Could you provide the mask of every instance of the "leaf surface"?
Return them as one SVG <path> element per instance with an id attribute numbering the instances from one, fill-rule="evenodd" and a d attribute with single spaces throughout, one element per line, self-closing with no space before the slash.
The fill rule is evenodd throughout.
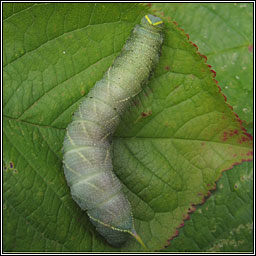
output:
<path id="1" fill-rule="evenodd" d="M 199 47 L 199 51 L 207 57 L 207 63 L 211 65 L 216 72 L 216 77 L 223 92 L 227 96 L 227 100 L 232 106 L 241 119 L 245 121 L 244 124 L 250 127 L 253 121 L 253 56 L 253 5 L 250 3 L 186 3 L 166 4 L 156 3 L 151 6 L 156 11 L 170 17 L 174 21 L 189 34 L 190 40 Z"/>
<path id="2" fill-rule="evenodd" d="M 98 81 L 120 51 L 133 28 L 148 11 L 144 6 L 132 4 L 89 4 L 55 3 L 26 5 L 4 3 L 4 98 L 4 127 L 4 251 L 115 251 L 119 250 L 108 245 L 96 231 L 86 215 L 72 200 L 63 174 L 61 150 L 66 128 L 71 120 L 72 114 L 94 83 Z M 114 139 L 114 170 L 124 185 L 124 190 L 132 205 L 136 228 L 143 240 L 151 251 L 161 249 L 195 204 L 199 204 L 215 185 L 223 170 L 231 168 L 233 164 L 252 159 L 252 137 L 245 132 L 238 118 L 226 103 L 204 58 L 198 54 L 197 50 L 188 40 L 184 32 L 180 31 L 173 23 L 166 20 L 165 39 L 160 62 L 150 82 L 140 95 L 133 100 L 134 105 L 123 117 Z M 139 251 L 143 250 L 138 243 L 131 238 L 120 250 L 124 251 Z"/>
<path id="3" fill-rule="evenodd" d="M 164 251 L 189 252 L 196 252 L 200 251 L 215 252 L 253 252 L 253 166 L 252 162 L 236 166 L 230 171 L 224 172 L 222 177 L 218 182 L 217 187 L 205 204 L 198 206 L 196 211 L 190 215 L 190 221 L 186 221 L 181 226 L 181 227 L 185 224 L 184 228 L 180 229 L 179 235 L 170 241 L 170 246 Z"/>

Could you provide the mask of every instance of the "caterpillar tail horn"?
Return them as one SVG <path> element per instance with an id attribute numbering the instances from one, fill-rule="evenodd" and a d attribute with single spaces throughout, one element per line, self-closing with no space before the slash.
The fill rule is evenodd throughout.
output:
<path id="1" fill-rule="evenodd" d="M 133 229 L 130 234 L 131 234 L 140 245 L 146 249 L 149 249 L 147 247 L 142 240 L 140 236 L 136 233 L 135 229 Z"/>

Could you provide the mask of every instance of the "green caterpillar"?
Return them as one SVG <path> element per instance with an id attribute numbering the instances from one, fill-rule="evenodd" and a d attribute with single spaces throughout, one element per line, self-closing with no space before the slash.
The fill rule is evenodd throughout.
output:
<path id="1" fill-rule="evenodd" d="M 127 109 L 131 103 L 131 98 L 139 93 L 147 82 L 153 69 L 158 62 L 163 41 L 163 21 L 159 18 L 149 14 L 142 18 L 140 25 L 136 25 L 130 37 L 124 46 L 121 55 L 117 57 L 113 64 L 107 71 L 102 79 L 98 81 L 82 102 L 78 110 L 74 113 L 73 120 L 69 125 L 67 129 L 63 147 L 64 159 L 64 171 L 67 182 L 71 190 L 72 197 L 81 208 L 86 211 L 91 221 L 96 227 L 97 231 L 113 246 L 120 247 L 128 238 L 131 235 L 144 246 L 143 242 L 136 232 L 134 226 L 132 213 L 130 204 L 126 197 L 121 190 L 122 186 L 120 182 L 113 172 L 111 153 L 111 138 L 120 121 L 120 117 Z"/>

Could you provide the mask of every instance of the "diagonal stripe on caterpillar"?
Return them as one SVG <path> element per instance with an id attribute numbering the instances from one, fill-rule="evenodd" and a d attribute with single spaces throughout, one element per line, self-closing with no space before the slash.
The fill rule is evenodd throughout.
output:
<path id="1" fill-rule="evenodd" d="M 142 241 L 135 231 L 130 203 L 121 190 L 122 186 L 120 182 L 113 172 L 110 145 L 111 147 L 111 137 L 115 131 L 120 121 L 120 116 L 126 111 L 130 104 L 130 99 L 139 93 L 148 80 L 153 69 L 158 62 L 163 41 L 163 21 L 159 18 L 150 14 L 143 17 L 140 24 L 136 25 L 130 37 L 124 46 L 121 55 L 117 57 L 113 64 L 108 70 L 100 81 L 98 81 L 82 102 L 78 109 L 74 114 L 73 121 L 69 124 L 64 141 L 63 149 L 64 157 L 63 161 L 64 165 L 64 171 L 67 182 L 71 190 L 72 197 L 81 208 L 86 211 L 91 221 L 96 227 L 97 231 L 113 246 L 120 247 L 128 238 L 130 234 L 140 243 L 144 246 Z"/>

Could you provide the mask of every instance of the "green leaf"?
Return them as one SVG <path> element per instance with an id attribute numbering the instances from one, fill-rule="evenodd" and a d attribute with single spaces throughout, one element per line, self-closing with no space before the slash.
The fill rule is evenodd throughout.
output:
<path id="1" fill-rule="evenodd" d="M 198 46 L 201 53 L 207 56 L 208 62 L 216 72 L 216 77 L 223 92 L 227 97 L 228 103 L 232 105 L 235 111 L 243 121 L 245 119 L 245 124 L 253 122 L 253 28 L 253 7 L 252 3 L 189 3 L 164 4 L 156 3 L 151 7 L 159 13 L 164 13 L 165 16 L 170 16 L 172 20 L 177 22 L 184 31 L 190 35 L 190 40 Z"/>
<path id="2" fill-rule="evenodd" d="M 3 29 L 4 41 L 4 95 L 3 99 L 4 113 L 4 251 L 121 251 L 143 251 L 140 245 L 132 238 L 120 249 L 113 248 L 98 234 L 86 215 L 71 198 L 63 173 L 61 151 L 66 126 L 70 123 L 72 114 L 83 97 L 106 70 L 120 51 L 133 28 L 148 11 L 143 5 L 129 4 L 50 3 L 29 5 L 4 3 L 4 16 Z M 243 160 L 252 160 L 252 138 L 242 127 L 239 119 L 226 104 L 204 59 L 189 42 L 184 32 L 180 31 L 173 23 L 166 19 L 165 40 L 159 65 L 149 84 L 138 97 L 134 98 L 134 105 L 123 117 L 114 139 L 114 170 L 124 185 L 124 190 L 131 203 L 137 231 L 151 251 L 161 249 L 175 233 L 176 229 L 196 204 L 201 203 L 220 176 L 222 171 Z"/>
<path id="3" fill-rule="evenodd" d="M 247 4 L 168 4 L 154 4 L 152 8 L 165 13 L 165 15 L 170 16 L 190 35 L 190 39 L 197 44 L 201 53 L 205 54 L 208 58 L 207 62 L 213 65 L 213 69 L 217 71 L 217 79 L 225 94 L 229 103 L 233 105 L 235 112 L 239 113 L 239 116 L 249 122 L 252 121 L 252 111 L 253 107 L 252 102 L 252 53 L 249 51 L 252 44 L 252 6 Z M 197 245 L 190 239 L 184 239 L 183 230 L 179 229 L 181 235 L 173 240 L 167 251 L 206 251 L 210 244 L 217 244 L 217 240 L 214 237 L 205 244 L 199 242 L 199 238 L 204 237 L 195 230 L 185 225 L 184 230 L 187 237 L 198 237 L 196 241 Z M 248 243 L 242 244 L 238 243 L 238 247 L 226 249 L 230 251 L 251 251 L 252 241 L 248 238 Z M 214 192 L 226 199 L 232 196 L 230 190 L 218 190 Z M 247 211 L 252 203 L 252 198 L 248 198 L 247 204 L 240 204 L 240 211 Z M 240 84 L 237 80 L 232 87 L 224 86 L 234 80 L 235 71 L 240 79 Z M 241 198 L 239 195 L 230 202 L 235 208 L 240 202 Z M 235 218 L 237 226 L 244 225 L 243 218 Z M 224 233 L 224 238 L 234 241 L 239 241 L 236 236 L 230 239 L 229 235 Z M 252 123 L 243 122 L 246 128 L 251 130 Z M 211 201 L 207 202 L 203 207 L 207 208 L 211 206 Z M 192 244 L 189 246 L 181 245 L 181 243 Z M 225 248 L 219 248 L 220 251 L 225 251 Z M 230 59 L 236 55 L 237 59 Z M 242 172 L 243 168 L 236 168 Z M 200 222 L 204 222 L 203 216 Z M 225 224 L 226 219 L 222 218 Z M 222 69 L 225 65 L 226 69 Z"/>
<path id="4" fill-rule="evenodd" d="M 225 172 L 217 185 L 216 191 L 213 192 L 211 196 L 204 205 L 197 207 L 197 209 L 191 216 L 191 220 L 185 222 L 184 228 L 180 230 L 179 235 L 170 242 L 171 245 L 165 251 L 189 252 L 187 251 L 228 252 L 244 252 L 253 251 L 253 172 L 253 163 L 249 162 L 235 167 L 230 171 Z"/>

